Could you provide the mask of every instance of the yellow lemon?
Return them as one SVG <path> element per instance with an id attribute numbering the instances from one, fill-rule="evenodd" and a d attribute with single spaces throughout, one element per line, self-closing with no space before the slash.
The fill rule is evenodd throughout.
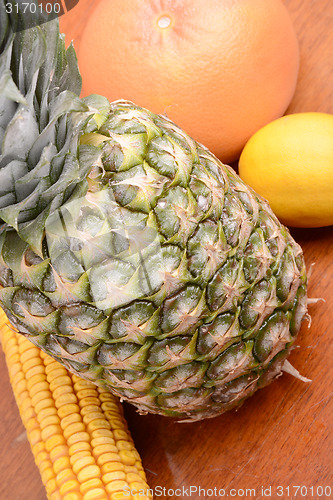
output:
<path id="1" fill-rule="evenodd" d="M 239 173 L 242 179 L 269 202 L 273 210 L 283 223 L 290 226 L 299 227 L 319 227 L 333 224 L 333 115 L 316 112 L 308 112 L 284 116 L 266 125 L 253 135 L 247 143 L 241 155 L 239 162 Z"/>

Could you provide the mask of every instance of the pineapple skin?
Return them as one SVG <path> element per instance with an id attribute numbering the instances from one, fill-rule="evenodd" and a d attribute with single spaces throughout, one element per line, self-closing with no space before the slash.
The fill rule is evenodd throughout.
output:
<path id="1" fill-rule="evenodd" d="M 80 142 L 78 158 L 91 158 L 91 168 L 87 177 L 86 190 L 70 198 L 46 218 L 41 256 L 14 231 L 6 231 L 1 254 L 1 303 L 11 323 L 36 345 L 62 363 L 73 372 L 96 383 L 135 405 L 141 413 L 152 412 L 189 420 L 212 417 L 238 405 L 256 390 L 280 374 L 282 365 L 295 339 L 306 311 L 306 274 L 302 251 L 272 212 L 267 203 L 243 182 L 230 167 L 226 166 L 169 120 L 125 101 L 111 103 L 108 113 L 93 115 L 86 124 Z"/>
<path id="2" fill-rule="evenodd" d="M 274 215 L 266 202 L 244 184 L 231 168 L 223 164 L 169 120 L 125 101 L 111 103 L 99 96 L 79 99 L 80 80 L 73 46 L 67 50 L 55 20 L 14 34 L 15 14 L 6 14 L 5 1 L 0 1 L 0 220 L 0 302 L 9 319 L 18 331 L 73 372 L 96 383 L 135 405 L 141 413 L 150 412 L 191 420 L 213 417 L 242 403 L 244 399 L 279 375 L 307 310 L 305 265 L 301 249 Z M 21 15 L 21 21 L 36 25 L 35 21 Z"/>

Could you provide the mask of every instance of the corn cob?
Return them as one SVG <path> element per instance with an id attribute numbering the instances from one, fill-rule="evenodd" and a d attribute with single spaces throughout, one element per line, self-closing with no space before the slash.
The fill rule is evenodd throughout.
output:
<path id="1" fill-rule="evenodd" d="M 73 375 L 51 357 L 42 352 L 23 336 L 18 334 L 6 324 L 8 321 L 4 313 L 0 310 L 0 338 L 5 355 L 12 387 L 22 420 L 27 432 L 29 442 L 49 500 L 95 500 L 152 499 L 140 457 L 130 436 L 120 403 L 113 395 L 98 388 L 90 382 Z"/>

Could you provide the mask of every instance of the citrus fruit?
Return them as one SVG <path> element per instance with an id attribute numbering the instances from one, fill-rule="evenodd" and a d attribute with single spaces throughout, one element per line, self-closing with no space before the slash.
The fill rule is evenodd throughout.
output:
<path id="1" fill-rule="evenodd" d="M 172 0 L 100 0 L 87 18 L 86 27 L 77 48 L 80 69 L 83 80 L 83 95 L 98 93 L 107 96 L 110 100 L 127 99 L 154 112 L 166 115 L 225 162 L 231 162 L 238 157 L 245 143 L 256 130 L 284 113 L 294 93 L 299 63 L 298 43 L 288 12 L 280 0 L 184 0 L 180 2 Z"/>
<path id="2" fill-rule="evenodd" d="M 333 224 L 333 115 L 324 113 L 309 112 L 284 116 L 270 123 L 257 132 L 253 136 L 247 143 L 240 157 L 239 164 L 239 172 L 242 179 L 252 187 L 270 203 L 271 207 L 281 221 L 290 226 L 301 227 L 319 227 Z"/>

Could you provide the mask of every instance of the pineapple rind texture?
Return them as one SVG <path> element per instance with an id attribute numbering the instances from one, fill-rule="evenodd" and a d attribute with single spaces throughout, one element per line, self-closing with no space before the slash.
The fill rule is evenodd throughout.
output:
<path id="1" fill-rule="evenodd" d="M 87 133 L 82 135 L 79 156 L 89 154 L 94 160 L 87 178 L 88 189 L 78 197 L 68 201 L 46 218 L 42 258 L 14 232 L 7 231 L 3 244 L 1 259 L 1 302 L 11 322 L 36 345 L 63 363 L 72 371 L 107 388 L 122 398 L 136 405 L 141 412 L 154 412 L 179 418 L 196 419 L 210 417 L 232 408 L 280 373 L 282 364 L 294 341 L 306 309 L 306 274 L 301 250 L 264 201 L 242 182 L 236 174 L 167 119 L 153 114 L 125 100 L 111 103 L 107 117 L 100 127 L 93 116 L 87 123 Z"/>
<path id="2" fill-rule="evenodd" d="M 246 398 L 278 376 L 299 330 L 307 309 L 306 274 L 302 250 L 274 215 L 267 203 L 243 182 L 230 167 L 224 165 L 207 150 L 165 117 L 159 116 L 126 101 L 110 102 L 96 95 L 82 100 L 68 90 L 71 79 L 61 75 L 76 75 L 76 62 L 72 50 L 66 54 L 55 23 L 49 22 L 42 28 L 34 28 L 1 41 L 0 67 L 5 67 L 11 83 L 0 88 L 1 124 L 3 137 L 0 161 L 0 185 L 5 187 L 0 198 L 0 216 L 4 222 L 0 239 L 0 302 L 13 325 L 36 345 L 62 363 L 70 370 L 133 403 L 141 413 L 152 412 L 188 420 L 212 417 L 241 404 Z M 7 51 L 23 38 L 42 47 L 36 72 L 30 72 L 26 57 L 22 62 L 27 85 L 22 87 Z M 49 44 L 61 53 L 62 64 L 58 65 L 45 85 L 45 51 Z M 7 143 L 8 130 L 15 124 L 19 112 L 25 128 L 31 127 L 33 137 Z M 64 83 L 59 91 L 52 87 L 54 75 Z M 3 184 L 9 171 L 12 180 L 9 186 Z"/>

